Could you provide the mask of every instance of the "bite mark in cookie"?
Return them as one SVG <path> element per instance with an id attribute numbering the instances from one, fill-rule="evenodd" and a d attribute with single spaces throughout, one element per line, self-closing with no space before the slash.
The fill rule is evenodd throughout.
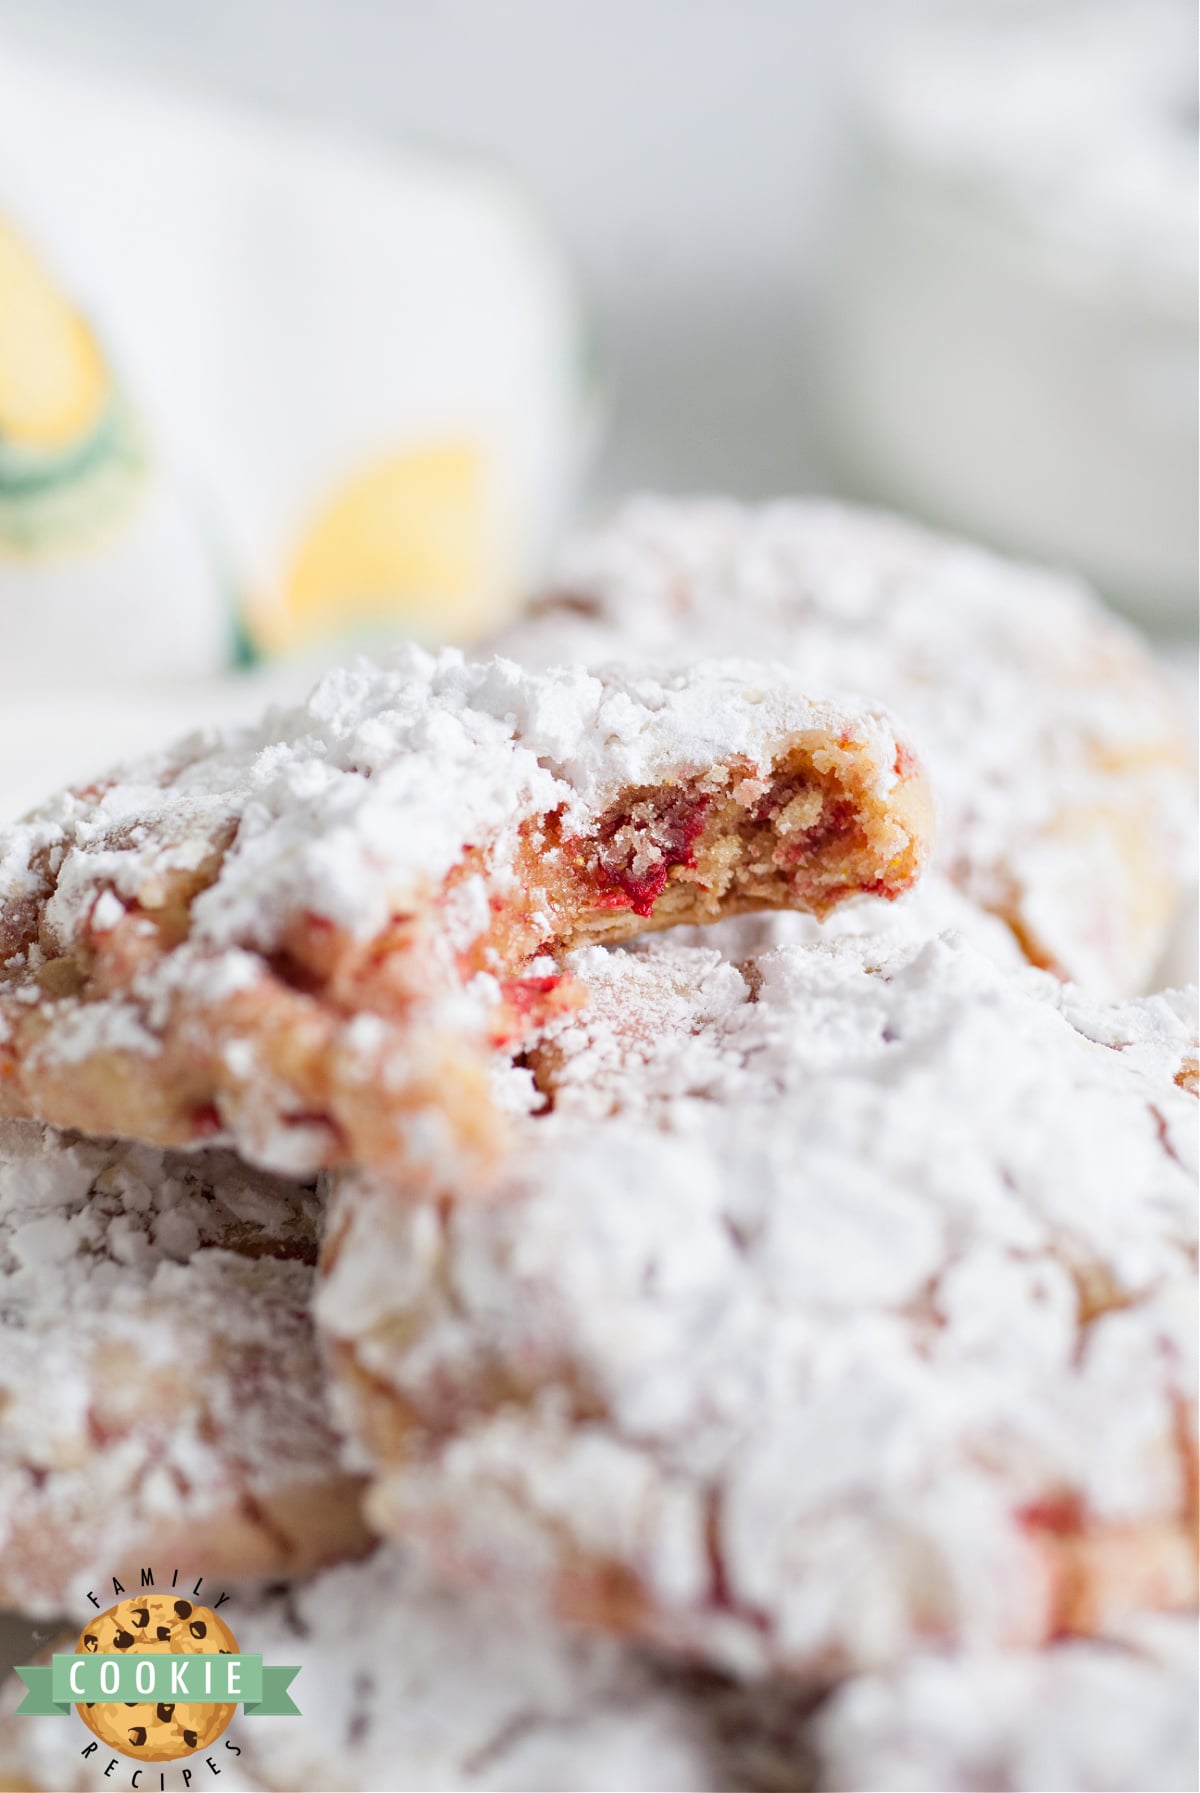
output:
<path id="1" fill-rule="evenodd" d="M 503 632 L 496 646 L 530 665 L 634 656 L 668 664 L 684 639 L 697 654 L 745 653 L 794 666 L 827 687 L 876 693 L 912 726 L 938 794 L 942 828 L 935 867 L 978 907 L 1004 919 L 1030 960 L 1108 997 L 1142 989 L 1163 951 L 1178 895 L 1193 882 L 1195 804 L 1191 746 L 1170 681 L 1140 641 L 1075 582 L 930 533 L 898 518 L 816 499 L 747 506 L 723 500 L 635 499 L 566 545 L 549 591 Z"/>
<path id="2" fill-rule="evenodd" d="M 349 1162 L 440 1178 L 470 1177 L 489 1161 L 504 1128 L 489 1091 L 493 1045 L 516 1046 L 582 997 L 559 960 L 578 943 L 775 906 L 826 914 L 856 895 L 892 898 L 914 883 L 928 850 L 931 805 L 921 769 L 883 712 L 810 701 L 790 673 L 729 662 L 658 677 L 563 670 L 543 675 L 409 649 L 387 668 L 364 664 L 327 677 L 304 705 L 229 737 L 205 737 L 51 805 L 0 837 L 0 925 L 8 954 L 0 976 L 0 1111 L 178 1146 L 227 1134 L 247 1156 L 294 1173 Z"/>

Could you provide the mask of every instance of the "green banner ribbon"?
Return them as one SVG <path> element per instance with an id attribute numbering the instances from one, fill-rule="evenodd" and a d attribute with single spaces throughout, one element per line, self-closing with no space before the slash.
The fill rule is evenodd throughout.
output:
<path id="1" fill-rule="evenodd" d="M 300 1671 L 299 1666 L 262 1665 L 261 1699 L 257 1702 L 246 1700 L 243 1704 L 243 1715 L 248 1716 L 300 1716 L 300 1711 L 287 1691 L 292 1681 Z"/>
<path id="2" fill-rule="evenodd" d="M 300 1666 L 264 1666 L 260 1654 L 170 1654 L 56 1653 L 48 1666 L 19 1667 L 16 1671 L 29 1690 L 17 1710 L 17 1716 L 65 1715 L 78 1703 L 133 1703 L 241 1704 L 246 1716 L 299 1716 L 299 1710 L 287 1691 Z"/>

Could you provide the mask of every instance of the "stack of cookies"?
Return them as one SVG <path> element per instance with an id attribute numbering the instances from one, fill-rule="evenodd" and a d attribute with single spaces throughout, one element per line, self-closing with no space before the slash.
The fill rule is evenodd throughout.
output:
<path id="1" fill-rule="evenodd" d="M 555 581 L 487 657 L 406 649 L 326 675 L 306 702 L 241 732 L 202 734 L 51 801 L 0 838 L 0 1605 L 76 1622 L 159 1562 L 229 1590 L 239 1647 L 298 1664 L 297 1717 L 245 1720 L 220 1785 L 269 1789 L 1134 1789 L 1195 1784 L 1195 993 L 1144 995 L 1190 866 L 1191 787 L 1171 696 L 1142 647 L 1074 585 L 879 517 L 820 503 L 762 508 L 641 501 L 566 551 Z M 98 1785 L 80 1720 L 16 1718 L 12 1687 L 0 1725 L 0 1786 L 65 1789 Z"/>

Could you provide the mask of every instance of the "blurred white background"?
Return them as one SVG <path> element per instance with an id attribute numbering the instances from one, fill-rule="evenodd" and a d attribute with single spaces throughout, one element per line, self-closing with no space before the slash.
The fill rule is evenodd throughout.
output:
<path id="1" fill-rule="evenodd" d="M 929 388 L 903 385 L 902 361 L 922 362 L 908 319 L 855 313 L 850 351 L 865 368 L 878 353 L 897 371 L 897 386 L 864 421 L 851 367 L 835 363 L 834 408 L 854 417 L 859 439 L 837 461 L 831 456 L 826 346 L 830 259 L 857 207 L 852 94 L 871 82 L 915 21 L 932 16 L 985 24 L 998 18 L 1040 31 L 1122 10 L 1116 0 L 684 0 L 209 0 L 195 7 L 134 0 L 0 0 L 0 33 L 81 67 L 147 78 L 157 91 L 239 102 L 270 115 L 318 123 L 353 141 L 426 146 L 476 158 L 514 173 L 542 210 L 579 272 L 602 375 L 607 425 L 590 492 L 597 499 L 635 487 L 718 489 L 753 496 L 845 482 L 848 465 L 860 490 L 921 508 L 956 485 L 944 520 L 1048 559 L 1074 560 L 1155 622 L 1187 627 L 1194 608 L 1194 362 L 1144 309 L 1106 291 L 1095 331 L 1028 318 L 1015 353 L 1033 368 L 1040 352 L 1064 360 L 1062 400 L 1077 408 L 1080 459 L 1107 437 L 1104 462 L 1060 502 L 1075 509 L 1058 524 L 1054 489 L 1019 493 L 1014 516 L 985 496 L 1023 456 L 1044 488 L 1037 443 L 1020 441 L 1024 411 L 956 482 L 957 440 L 926 469 L 912 420 Z M 1162 137 L 1174 112 L 1183 156 L 1195 157 L 1194 11 L 1185 0 L 1124 0 L 1133 39 L 1153 45 L 1169 12 L 1182 23 L 1178 69 L 1149 73 L 1129 106 L 1109 105 L 1099 56 L 1090 111 L 1112 119 L 1114 156 L 1137 161 L 1136 109 Z M 1173 480 L 1148 480 L 1130 530 L 1107 517 L 1148 457 L 1129 404 L 1160 405 L 1165 386 L 1173 409 Z M 1155 187 L 1157 168 L 1120 174 L 1137 208 L 1173 227 Z M 1098 157 L 1070 118 L 1078 100 L 1048 60 L 1041 83 L 1062 86 L 1063 116 L 1087 161 Z M 910 271 L 873 241 L 865 264 L 896 288 Z M 958 242 L 933 272 L 938 292 L 954 284 Z M 930 428 L 963 421 L 928 391 Z M 1165 612 L 1156 544 L 1169 528 L 1177 539 L 1167 555 Z M 1001 362 L 987 400 L 1020 386 Z M 973 343 L 974 311 L 937 322 L 947 336 L 964 324 Z M 1091 403 L 1116 358 L 1114 403 Z M 1194 244 L 1176 245 L 1189 279 L 1194 303 Z M 1062 413 L 1041 407 L 1039 434 L 1062 427 Z M 1015 311 L 1030 297 L 1021 281 L 1004 299 Z M 972 370 L 947 364 L 946 378 L 962 385 Z M 1124 461 L 1113 438 L 1128 435 Z"/>
<path id="2" fill-rule="evenodd" d="M 705 486 L 749 494 L 796 488 L 819 476 L 811 419 L 809 333 L 813 290 L 843 149 L 844 52 L 866 17 L 839 0 L 367 0 L 210 0 L 190 6 L 135 0 L 0 0 L 0 27 L 14 42 L 47 49 L 77 65 L 151 76 L 158 88 L 247 102 L 275 113 L 323 123 L 355 138 L 414 143 L 483 157 L 515 173 L 546 212 L 581 276 L 610 395 L 608 435 L 596 480 L 600 491 L 620 492 L 634 485 Z"/>

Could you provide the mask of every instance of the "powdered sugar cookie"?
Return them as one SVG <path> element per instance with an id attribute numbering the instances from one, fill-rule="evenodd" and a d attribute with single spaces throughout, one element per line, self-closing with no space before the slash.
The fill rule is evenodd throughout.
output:
<path id="1" fill-rule="evenodd" d="M 1113 1638 L 1057 1640 L 1041 1650 L 917 1655 L 895 1669 L 851 1677 L 833 1688 L 782 1678 L 740 1681 L 688 1667 L 662 1670 L 673 1692 L 703 1714 L 725 1785 L 762 1793 L 861 1793 L 929 1793 L 930 1789 L 961 1789 L 970 1793 L 1042 1793 L 1050 1787 L 1080 1793 L 1145 1793 L 1195 1787 L 1197 1630 L 1193 1616 L 1142 1615 Z"/>
<path id="2" fill-rule="evenodd" d="M 610 1640 L 567 1635 L 481 1598 L 437 1590 L 395 1551 L 385 1549 L 361 1564 L 336 1569 L 257 1603 L 236 1602 L 236 1629 L 240 1650 L 301 1667 L 290 1689 L 301 1717 L 235 1719 L 218 1752 L 220 1771 L 240 1790 L 369 1790 L 446 1789 L 594 1790 L 636 1788 L 663 1793 L 707 1793 L 727 1784 L 713 1777 L 701 1716 Z M 0 1720 L 0 1784 L 62 1790 L 94 1788 L 97 1769 L 79 1756 L 87 1734 L 75 1720 L 6 1717 Z M 4 1695 L 4 1712 L 10 1715 L 19 1695 L 12 1687 Z"/>
<path id="3" fill-rule="evenodd" d="M 1074 582 L 935 536 L 894 518 L 816 500 L 746 508 L 727 502 L 649 500 L 630 502 L 612 521 L 569 546 L 547 596 L 501 638 L 502 650 L 532 664 L 630 657 L 669 661 L 684 642 L 694 654 L 738 652 L 795 664 L 822 690 L 862 690 L 882 697 L 912 727 L 938 796 L 941 821 L 938 865 L 974 902 L 1005 919 L 1032 960 L 1108 995 L 1142 989 L 1164 946 L 1178 891 L 1194 881 L 1192 780 L 1184 768 L 1187 743 L 1170 685 L 1132 634 Z"/>
<path id="4" fill-rule="evenodd" d="M 212 1578 L 298 1572 L 362 1546 L 356 1481 L 339 1467 L 338 1445 L 327 1423 L 320 1369 L 308 1312 L 320 1204 L 313 1192 L 245 1169 L 227 1154 L 166 1155 L 152 1148 L 73 1140 L 26 1122 L 0 1122 L 0 1603 L 35 1613 L 62 1613 L 115 1573 L 168 1559 Z"/>
<path id="5" fill-rule="evenodd" d="M 551 1027 L 530 1068 L 549 1111 L 529 1120 L 523 1150 L 488 1205 L 407 1204 L 371 1178 L 347 1179 L 331 1212 L 317 1312 L 343 1386 L 343 1412 L 376 1476 L 368 1510 L 378 1527 L 416 1541 L 452 1574 L 510 1583 L 565 1615 L 741 1669 L 833 1678 L 934 1647 L 1026 1647 L 1070 1631 L 1103 1635 L 1132 1611 L 1193 1603 L 1191 1400 L 1194 1366 L 1195 1104 L 1177 1080 L 1192 1038 L 1173 998 L 1104 1009 L 1035 970 L 1005 977 L 961 939 L 902 945 L 846 940 L 827 947 L 777 950 L 737 968 L 712 951 L 674 947 L 582 955 L 590 1006 Z"/>
<path id="6" fill-rule="evenodd" d="M 1185 1793 L 1197 1784 L 1197 1629 L 1194 1617 L 1143 1620 L 1118 1642 L 1065 1641 L 1043 1652 L 966 1658 L 923 1658 L 891 1674 L 858 1678 L 836 1693 L 814 1722 L 809 1742 L 821 1766 L 816 1784 L 823 1793 L 847 1793 L 866 1787 L 885 1793 L 924 1793 L 931 1788 L 961 1788 L 966 1793 L 1042 1793 L 1051 1787 L 1085 1793 Z"/>
<path id="7" fill-rule="evenodd" d="M 921 771 L 881 710 L 809 701 L 786 670 L 716 662 L 659 678 L 565 671 L 543 675 L 411 648 L 385 668 L 365 662 L 325 677 L 305 704 L 230 736 L 194 737 L 173 752 L 54 802 L 0 837 L 0 1108 L 61 1124 L 177 1145 L 227 1133 L 251 1159 L 297 1173 L 334 1162 L 419 1167 L 456 1180 L 487 1156 L 496 1121 L 486 1089 L 487 1052 L 575 998 L 557 977 L 557 954 L 574 944 L 776 904 L 826 913 L 860 892 L 892 898 L 913 883 L 925 855 L 930 803 Z"/>

